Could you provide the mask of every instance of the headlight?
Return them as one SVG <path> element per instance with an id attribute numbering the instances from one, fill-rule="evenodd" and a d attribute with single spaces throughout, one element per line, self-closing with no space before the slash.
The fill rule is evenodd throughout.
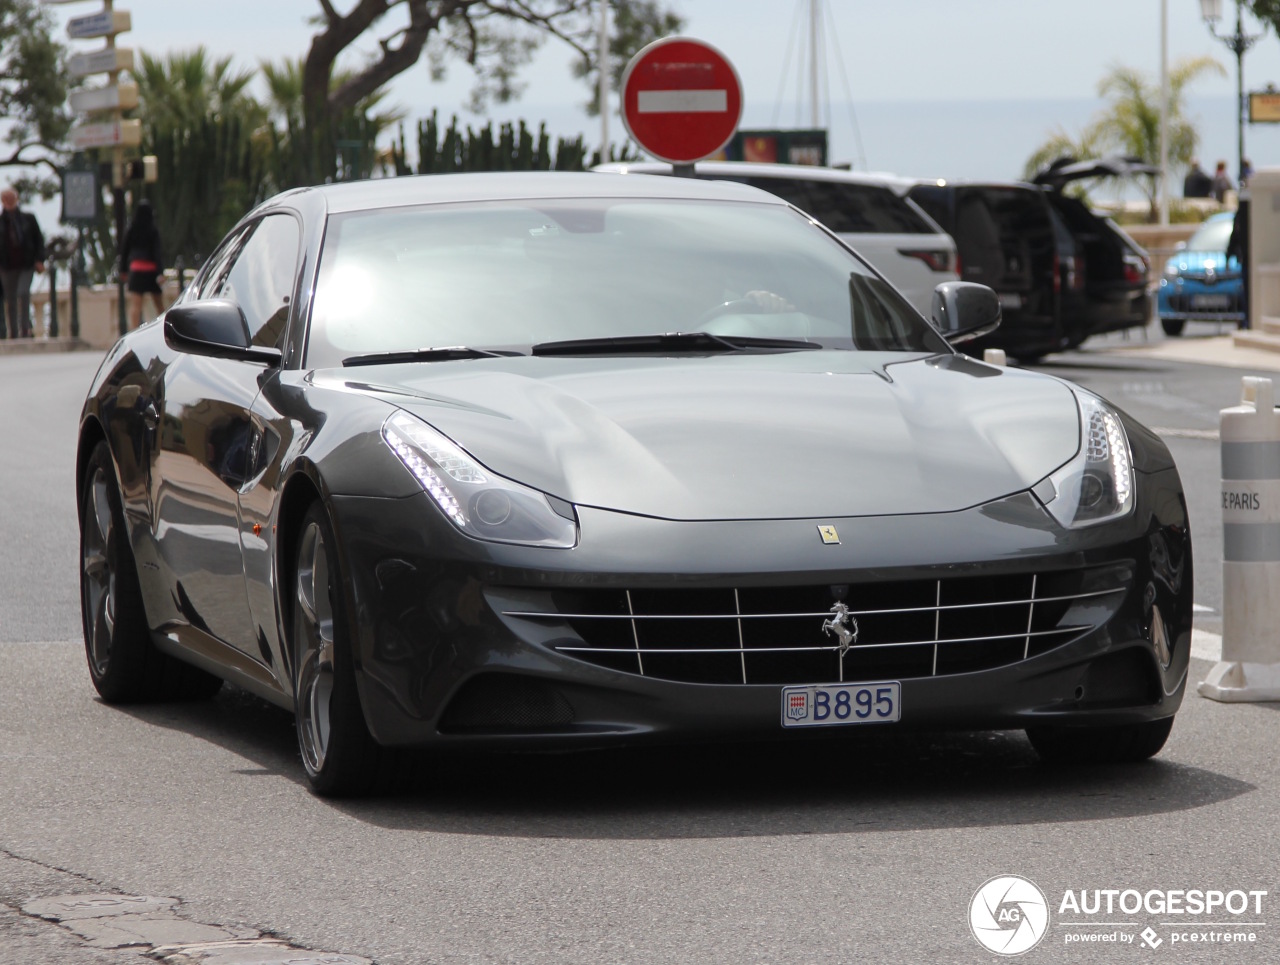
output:
<path id="1" fill-rule="evenodd" d="M 577 542 L 577 526 L 571 505 L 563 502 L 557 509 L 546 494 L 494 474 L 477 463 L 463 450 L 423 421 L 402 410 L 387 419 L 382 428 L 382 437 L 453 524 L 464 533 L 485 540 L 559 548 L 572 548 Z"/>
<path id="2" fill-rule="evenodd" d="M 1135 481 L 1129 444 L 1121 420 L 1112 409 L 1094 396 L 1076 392 L 1082 428 L 1082 438 L 1079 451 L 1075 457 L 1036 486 L 1033 491 L 1062 525 L 1069 527 L 1082 527 L 1117 518 L 1131 512 L 1134 502 Z"/>

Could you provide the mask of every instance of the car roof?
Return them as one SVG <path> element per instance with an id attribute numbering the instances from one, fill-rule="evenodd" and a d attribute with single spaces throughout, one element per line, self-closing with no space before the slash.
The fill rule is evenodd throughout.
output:
<path id="1" fill-rule="evenodd" d="M 712 182 L 689 178 L 611 178 L 588 172 L 487 172 L 475 173 L 404 176 L 338 183 L 301 189 L 276 197 L 282 202 L 300 195 L 314 193 L 322 195 L 329 213 L 456 202 L 545 199 L 614 198 L 744 201 L 782 205 L 786 203 L 772 194 L 746 185 L 724 182 Z"/>
<path id="2" fill-rule="evenodd" d="M 725 177 L 757 177 L 798 180 L 818 180 L 886 187 L 902 179 L 890 174 L 859 172 L 808 165 L 725 161 L 702 161 L 694 165 L 699 173 Z M 596 166 L 592 171 L 606 173 L 665 173 L 671 171 L 672 165 L 654 161 L 620 162 Z"/>

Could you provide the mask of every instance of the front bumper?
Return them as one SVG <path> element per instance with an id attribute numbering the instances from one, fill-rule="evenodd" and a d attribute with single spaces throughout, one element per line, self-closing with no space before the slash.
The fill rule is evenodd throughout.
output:
<path id="1" fill-rule="evenodd" d="M 1091 627 L 1047 651 L 978 671 L 901 676 L 902 722 L 883 726 L 973 729 L 1018 728 L 1047 723 L 1112 724 L 1164 718 L 1175 713 L 1182 699 L 1190 649 L 1192 591 L 1191 546 L 1181 489 L 1175 469 L 1140 475 L 1135 512 L 1117 524 L 1064 532 L 1027 493 L 960 512 L 927 516 L 702 523 L 674 522 L 580 508 L 582 540 L 574 550 L 543 550 L 475 541 L 456 533 L 423 495 L 399 500 L 341 496 L 332 498 L 363 708 L 374 737 L 386 745 L 568 748 L 623 742 L 831 737 L 850 728 L 780 728 L 780 684 L 686 682 L 593 664 L 558 649 L 565 631 L 541 621 L 506 615 L 510 597 L 601 590 L 725 592 L 725 588 L 849 585 L 873 598 L 878 587 L 906 580 L 1013 579 L 1029 573 L 1107 568 L 1125 574 L 1124 585 Z M 1153 607 L 1160 609 L 1172 659 L 1163 667 L 1152 641 Z M 835 524 L 842 543 L 825 546 L 817 536 L 817 524 Z"/>
<path id="2" fill-rule="evenodd" d="M 1157 312 L 1161 319 L 1217 322 L 1240 323 L 1244 321 L 1245 314 L 1242 282 L 1237 279 L 1225 279 L 1211 286 L 1192 280 L 1162 278 L 1158 289 Z M 1196 306 L 1196 299 L 1206 296 L 1221 300 L 1225 298 L 1225 305 L 1211 309 Z"/>

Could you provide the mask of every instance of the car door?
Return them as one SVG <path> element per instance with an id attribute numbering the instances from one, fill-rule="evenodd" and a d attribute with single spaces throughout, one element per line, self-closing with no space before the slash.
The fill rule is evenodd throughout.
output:
<path id="1" fill-rule="evenodd" d="M 191 645 L 200 646 L 200 637 L 211 637 L 260 659 L 257 629 L 249 614 L 242 557 L 238 496 L 261 460 L 263 437 L 261 423 L 252 417 L 252 406 L 263 385 L 277 376 L 278 370 L 263 363 L 185 354 L 176 357 L 165 374 L 160 433 L 153 482 L 153 516 L 157 547 L 171 577 L 175 621 Z M 241 306 L 252 345 L 279 346 L 284 333 L 299 254 L 300 228 L 292 214 L 269 214 L 246 226 L 223 246 L 197 280 L 194 298 L 228 298 Z"/>

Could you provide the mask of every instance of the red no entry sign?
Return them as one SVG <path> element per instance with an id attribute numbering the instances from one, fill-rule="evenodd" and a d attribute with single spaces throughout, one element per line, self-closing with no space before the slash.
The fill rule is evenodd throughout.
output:
<path id="1" fill-rule="evenodd" d="M 657 40 L 636 54 L 625 69 L 622 82 L 622 115 L 627 131 L 642 149 L 659 160 L 682 165 L 714 154 L 728 142 L 737 127 L 742 111 L 742 87 L 735 68 L 720 51 L 701 41 L 680 37 Z"/>

